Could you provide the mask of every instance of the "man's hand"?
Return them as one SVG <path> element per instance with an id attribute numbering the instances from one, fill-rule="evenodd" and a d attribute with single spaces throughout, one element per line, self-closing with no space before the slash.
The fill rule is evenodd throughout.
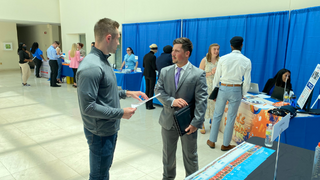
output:
<path id="1" fill-rule="evenodd" d="M 127 98 L 128 97 L 132 97 L 140 101 L 142 101 L 139 96 L 143 96 L 141 97 L 145 100 L 149 99 L 147 95 L 144 93 L 140 91 L 126 91 Z"/>
<path id="2" fill-rule="evenodd" d="M 130 119 L 133 114 L 134 114 L 137 109 L 138 108 L 133 108 L 127 107 L 129 108 L 123 108 L 124 112 L 123 116 L 121 117 L 124 119 Z"/>
<path id="3" fill-rule="evenodd" d="M 189 135 L 197 131 L 198 128 L 195 127 L 191 125 L 190 125 L 184 130 L 189 133 L 186 133 Z"/>
<path id="4" fill-rule="evenodd" d="M 172 107 L 177 107 L 182 108 L 188 105 L 188 104 L 184 99 L 180 98 L 179 99 L 175 99 L 173 102 Z"/>

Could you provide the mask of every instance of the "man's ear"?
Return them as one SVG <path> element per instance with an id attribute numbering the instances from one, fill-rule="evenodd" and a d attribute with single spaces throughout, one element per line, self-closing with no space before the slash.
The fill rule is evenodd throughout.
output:
<path id="1" fill-rule="evenodd" d="M 190 51 L 186 51 L 185 53 L 186 57 L 190 57 Z"/>
<path id="2" fill-rule="evenodd" d="M 106 35 L 105 39 L 107 42 L 111 42 L 112 38 L 111 34 L 107 34 L 109 35 Z"/>

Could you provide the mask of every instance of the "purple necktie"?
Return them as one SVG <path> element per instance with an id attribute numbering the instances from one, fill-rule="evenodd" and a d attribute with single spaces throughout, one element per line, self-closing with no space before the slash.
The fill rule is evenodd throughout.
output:
<path id="1" fill-rule="evenodd" d="M 177 73 L 175 75 L 175 81 L 176 89 L 177 89 L 179 81 L 181 69 L 183 68 L 177 67 Z"/>

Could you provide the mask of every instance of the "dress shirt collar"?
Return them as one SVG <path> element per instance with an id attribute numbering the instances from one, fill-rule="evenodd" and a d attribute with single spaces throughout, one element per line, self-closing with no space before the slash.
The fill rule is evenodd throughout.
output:
<path id="1" fill-rule="evenodd" d="M 241 55 L 241 51 L 239 50 L 233 50 L 232 53 L 240 53 Z"/>
<path id="2" fill-rule="evenodd" d="M 188 63 L 183 66 L 184 67 L 180 67 L 183 68 L 181 69 L 185 71 L 189 65 L 190 64 L 189 60 Z M 175 70 L 177 70 L 177 66 L 178 67 L 175 63 Z"/>

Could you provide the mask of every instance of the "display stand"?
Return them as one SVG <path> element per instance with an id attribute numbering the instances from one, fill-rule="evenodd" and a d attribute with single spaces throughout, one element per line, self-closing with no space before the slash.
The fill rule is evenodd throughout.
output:
<path id="1" fill-rule="evenodd" d="M 289 126 L 290 118 L 290 113 L 289 113 L 278 122 L 275 124 L 272 130 L 272 141 L 273 141 L 278 137 L 279 137 L 278 140 L 277 150 L 276 157 L 275 167 L 274 176 L 274 180 L 276 180 L 277 170 L 278 166 L 278 162 L 280 147 L 280 143 L 281 133 L 285 131 Z"/>

